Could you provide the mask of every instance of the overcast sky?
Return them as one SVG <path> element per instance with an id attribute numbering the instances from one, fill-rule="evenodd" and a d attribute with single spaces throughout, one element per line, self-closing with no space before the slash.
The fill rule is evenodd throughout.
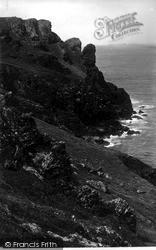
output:
<path id="1" fill-rule="evenodd" d="M 99 41 L 94 38 L 94 33 L 95 29 L 94 22 L 97 18 L 101 18 L 106 16 L 111 19 L 133 12 L 137 12 L 137 20 L 145 25 L 141 29 L 142 33 L 125 37 L 117 43 L 156 43 L 156 0 L 0 0 L 0 17 L 13 16 L 21 17 L 25 19 L 33 17 L 39 19 L 49 19 L 52 23 L 52 30 L 58 34 L 63 40 L 73 37 L 79 37 L 84 45 L 91 43 L 98 44 L 102 45 L 107 43 L 106 39 Z"/>

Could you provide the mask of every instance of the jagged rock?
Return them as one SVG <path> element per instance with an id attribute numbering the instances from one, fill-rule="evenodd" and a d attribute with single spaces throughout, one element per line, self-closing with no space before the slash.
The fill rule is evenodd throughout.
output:
<path id="1" fill-rule="evenodd" d="M 10 41 L 18 41 L 20 42 L 19 46 L 18 44 L 16 44 L 18 48 L 22 42 L 22 44 L 28 44 L 30 43 L 33 46 L 38 46 L 36 47 L 40 48 L 44 46 L 46 47 L 49 44 L 56 43 L 61 41 L 60 37 L 55 33 L 51 31 L 51 26 L 52 26 L 50 21 L 41 19 L 42 20 L 38 20 L 34 18 L 23 20 L 20 18 L 14 17 L 10 17 L 8 18 L 0 18 L 0 27 L 1 25 L 0 32 L 0 37 L 2 41 L 4 40 L 9 42 Z M 50 48 L 46 48 L 47 52 Z"/>
<path id="2" fill-rule="evenodd" d="M 59 142 L 52 141 L 49 137 L 45 135 L 41 135 L 36 128 L 36 124 L 33 118 L 28 114 L 23 114 L 18 111 L 14 108 L 9 108 L 7 109 L 3 109 L 1 113 L 2 120 L 1 129 L 3 133 L 1 141 L 1 147 L 6 151 L 8 150 L 3 159 L 5 168 L 13 170 L 17 170 L 27 165 L 35 169 L 34 172 L 36 176 L 35 170 L 36 171 L 45 178 L 50 180 L 59 178 L 62 180 L 67 182 L 71 180 L 73 171 L 70 162 L 69 157 L 66 152 L 65 147 L 65 143 L 61 141 Z"/>
<path id="3" fill-rule="evenodd" d="M 13 39 L 18 40 L 23 37 L 23 36 L 25 32 L 25 28 L 23 24 L 24 23 L 22 19 L 21 18 L 11 17 L 9 18 L 0 18 L 0 38 L 3 40 L 7 41 L 11 41 Z"/>
<path id="4" fill-rule="evenodd" d="M 25 20 L 14 18 L 0 18 L 1 35 L 7 36 L 10 40 L 6 43 L 2 43 L 2 50 L 8 57 L 13 56 L 20 59 L 20 65 L 9 64 L 3 63 L 1 68 L 3 87 L 6 91 L 12 91 L 13 94 L 27 99 L 29 95 L 29 101 L 33 101 L 43 107 L 42 111 L 36 109 L 29 103 L 28 111 L 32 109 L 33 115 L 39 117 L 40 113 L 43 119 L 53 124 L 56 122 L 60 126 L 62 125 L 74 132 L 77 135 L 83 135 L 93 126 L 102 121 L 105 123 L 104 130 L 102 137 L 106 135 L 121 135 L 123 132 L 122 126 L 118 126 L 119 122 L 113 125 L 115 120 L 121 118 L 130 118 L 133 111 L 129 95 L 122 89 L 118 89 L 114 84 L 106 82 L 103 75 L 95 65 L 96 61 L 95 53 L 96 51 L 94 44 L 88 44 L 80 54 L 81 42 L 76 38 L 70 39 L 65 42 L 61 41 L 59 37 L 51 31 L 51 23 L 46 20 L 37 20 L 33 18 Z M 24 106 L 20 101 L 18 107 Z M 19 67 L 23 63 L 24 67 Z M 86 73 L 82 72 L 82 67 Z M 74 50 L 79 51 L 77 54 Z M 14 46 L 14 53 L 12 48 Z"/>
<path id="5" fill-rule="evenodd" d="M 38 23 L 36 19 L 33 18 L 31 19 L 26 20 L 24 24 L 26 29 L 26 31 L 30 40 L 33 41 L 37 41 L 39 40 L 38 29 Z"/>
<path id="6" fill-rule="evenodd" d="M 82 55 L 84 63 L 83 64 L 87 67 L 94 67 L 96 62 L 96 55 L 95 57 L 96 50 L 95 46 L 93 44 L 89 44 L 85 46 L 82 52 Z"/>
<path id="7" fill-rule="evenodd" d="M 127 134 L 130 135 L 136 134 L 140 134 L 140 132 L 139 131 L 129 130 L 128 130 Z"/>
<path id="8" fill-rule="evenodd" d="M 143 114 L 145 112 L 141 110 L 140 109 L 138 113 L 141 114 Z"/>
<path id="9" fill-rule="evenodd" d="M 46 179 L 53 180 L 59 178 L 62 180 L 69 181 L 71 180 L 73 171 L 71 166 L 70 163 L 69 158 L 66 153 L 64 144 L 61 142 L 53 146 L 50 152 L 48 152 L 45 150 L 38 153 L 37 153 L 33 159 L 35 169 L 37 169 L 42 176 Z"/>
<path id="10" fill-rule="evenodd" d="M 49 44 L 52 44 L 61 42 L 61 38 L 54 32 L 51 32 L 49 38 Z"/>
<path id="11" fill-rule="evenodd" d="M 19 39 L 17 40 L 21 39 L 25 32 L 25 28 L 23 24 L 23 20 L 19 18 L 12 18 L 10 21 L 11 32 L 15 39 Z"/>
<path id="12" fill-rule="evenodd" d="M 82 44 L 79 38 L 71 38 L 67 40 L 66 39 L 65 44 L 66 44 L 70 47 L 68 48 L 71 48 L 74 52 L 79 53 L 81 52 L 81 46 Z"/>
<path id="13" fill-rule="evenodd" d="M 45 20 L 41 19 L 43 20 L 38 20 L 38 28 L 41 34 L 41 36 L 43 39 L 47 39 L 49 35 L 51 32 L 51 22 L 47 20 Z"/>

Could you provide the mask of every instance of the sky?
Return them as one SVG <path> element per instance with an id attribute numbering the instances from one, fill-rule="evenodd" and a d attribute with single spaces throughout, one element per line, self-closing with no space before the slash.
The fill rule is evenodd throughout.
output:
<path id="1" fill-rule="evenodd" d="M 156 0 L 0 0 L 0 17 L 6 17 L 15 16 L 20 17 L 24 19 L 32 18 L 41 19 L 46 19 L 51 21 L 52 25 L 52 31 L 56 32 L 60 36 L 63 41 L 73 37 L 79 37 L 84 47 L 87 43 L 92 43 L 96 45 L 100 45 L 115 44 L 125 43 L 129 44 L 134 43 L 140 44 L 149 43 L 156 44 L 156 31 L 155 27 L 156 23 Z M 125 14 L 137 12 L 136 20 L 144 24 L 142 25 L 140 34 L 133 34 L 130 36 L 126 36 L 119 40 L 112 43 L 105 38 L 99 41 L 94 36 L 94 32 L 96 29 L 94 23 L 96 19 L 106 17 L 113 19 Z"/>

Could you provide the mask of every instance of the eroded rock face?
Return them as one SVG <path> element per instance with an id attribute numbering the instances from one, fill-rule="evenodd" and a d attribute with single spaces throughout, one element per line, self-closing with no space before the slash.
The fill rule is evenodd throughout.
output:
<path id="1" fill-rule="evenodd" d="M 70 48 L 75 52 L 80 53 L 81 51 L 81 46 L 82 44 L 79 38 L 72 38 L 65 41 L 65 42 L 69 47 Z"/>
<path id="2" fill-rule="evenodd" d="M 95 45 L 91 44 L 89 44 L 85 46 L 82 52 L 83 60 L 84 60 L 83 64 L 87 67 L 95 66 L 96 60 L 96 55 L 95 57 L 96 50 Z"/>
<path id="3" fill-rule="evenodd" d="M 37 41 L 39 40 L 38 29 L 38 24 L 37 20 L 33 18 L 34 19 L 30 19 L 26 20 L 24 24 L 26 28 L 26 31 L 30 40 L 33 41 Z"/>
<path id="4" fill-rule="evenodd" d="M 42 37 L 45 38 L 47 38 L 49 35 L 51 31 L 51 26 L 52 28 L 51 23 L 51 22 L 47 20 L 45 20 L 41 19 L 43 20 L 38 20 L 38 28 L 40 32 Z"/>
<path id="5" fill-rule="evenodd" d="M 5 168 L 12 170 L 18 170 L 26 166 L 30 167 L 39 173 L 39 175 L 48 180 L 53 181 L 59 179 L 62 181 L 67 182 L 71 180 L 72 176 L 72 169 L 70 163 L 69 156 L 67 155 L 64 142 L 56 142 L 49 138 L 48 136 L 40 134 L 36 127 L 36 123 L 30 114 L 25 114 L 20 112 L 14 108 L 3 108 L 1 111 L 1 118 L 2 122 L 0 128 L 2 133 L 1 137 L 1 147 L 3 151 L 4 149 L 4 154 L 2 158 Z"/>
<path id="6" fill-rule="evenodd" d="M 0 21 L 0 27 L 1 25 L 0 32 L 0 37 L 2 40 L 9 41 L 8 39 L 15 40 L 20 40 L 21 43 L 31 43 L 31 45 L 36 46 L 40 42 L 44 42 L 48 44 L 60 42 L 61 40 L 58 35 L 51 31 L 52 26 L 50 21 L 41 19 L 42 20 L 38 20 L 34 18 L 23 20 L 21 18 L 11 17 L 9 18 L 1 18 Z"/>
<path id="7" fill-rule="evenodd" d="M 1 67 L 1 80 L 3 87 L 6 91 L 11 91 L 16 95 L 28 98 L 32 101 L 42 105 L 45 110 L 46 121 L 54 120 L 48 118 L 56 115 L 59 122 L 75 132 L 76 123 L 78 129 L 84 127 L 77 133 L 81 135 L 81 131 L 86 131 L 86 126 L 91 125 L 96 125 L 103 120 L 106 123 L 105 130 L 107 134 L 115 133 L 114 126 L 112 130 L 112 121 L 121 118 L 130 118 L 133 111 L 131 101 L 129 95 L 122 89 L 118 88 L 113 84 L 106 81 L 103 75 L 96 66 L 95 46 L 92 44 L 88 44 L 81 53 L 81 41 L 77 38 L 72 38 L 63 43 L 56 33 L 51 32 L 51 23 L 46 20 L 38 20 L 34 19 L 23 20 L 19 18 L 0 18 L 0 39 L 2 43 L 2 51 L 8 56 L 9 60 L 17 58 L 17 63 L 8 64 L 4 62 Z M 109 119 L 111 126 L 107 125 Z M 18 58 L 20 62 L 18 66 Z M 24 63 L 23 67 L 20 66 Z M 54 115 L 54 110 L 56 111 Z"/>

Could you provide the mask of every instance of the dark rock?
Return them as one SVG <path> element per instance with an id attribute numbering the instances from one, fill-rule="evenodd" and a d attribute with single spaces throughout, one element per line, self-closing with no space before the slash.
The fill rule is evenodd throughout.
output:
<path id="1" fill-rule="evenodd" d="M 107 141 L 103 139 L 96 139 L 94 140 L 97 144 L 101 145 L 108 146 L 110 143 Z"/>
<path id="2" fill-rule="evenodd" d="M 93 44 L 89 44 L 85 46 L 82 52 L 83 62 L 84 60 L 83 64 L 87 67 L 90 67 L 95 66 L 96 61 L 96 57 L 95 55 L 96 49 L 94 45 Z"/>
<path id="3" fill-rule="evenodd" d="M 61 42 L 61 38 L 54 32 L 51 32 L 49 36 L 49 44 L 52 44 Z"/>
<path id="4" fill-rule="evenodd" d="M 93 140 L 98 144 L 100 145 L 104 144 L 104 140 L 101 138 Z"/>
<path id="5" fill-rule="evenodd" d="M 130 131 L 128 130 L 130 129 L 126 126 L 123 126 L 123 130 L 126 132 Z"/>
<path id="6" fill-rule="evenodd" d="M 31 41 L 35 41 L 33 42 L 38 41 L 39 41 L 38 27 L 38 23 L 36 19 L 33 18 L 31 19 L 26 20 L 24 24 L 26 29 L 27 34 L 30 40 Z"/>
<path id="7" fill-rule="evenodd" d="M 65 44 L 67 44 L 69 48 L 71 48 L 74 52 L 79 53 L 81 52 L 81 46 L 82 44 L 79 38 L 72 38 L 67 40 L 66 39 Z"/>
<path id="8" fill-rule="evenodd" d="M 141 114 L 145 112 L 141 110 L 140 109 L 138 113 Z"/>
<path id="9" fill-rule="evenodd" d="M 41 19 L 43 20 L 38 20 L 38 28 L 41 35 L 41 39 L 47 40 L 48 42 L 49 35 L 51 32 L 51 22 L 47 20 L 45 20 Z"/>
<path id="10" fill-rule="evenodd" d="M 70 162 L 69 157 L 66 152 L 65 147 L 65 143 L 61 141 L 57 143 L 45 135 L 41 135 L 36 128 L 36 124 L 33 118 L 29 114 L 25 114 L 21 113 L 14 108 L 9 108 L 7 109 L 3 109 L 1 113 L 2 122 L 1 126 L 1 130 L 3 133 L 1 141 L 1 146 L 5 153 L 3 159 L 5 168 L 12 170 L 17 170 L 21 168 L 25 165 L 32 166 L 40 175 L 49 180 L 55 179 L 56 180 L 61 179 L 67 183 L 71 180 L 73 171 Z"/>
<path id="11" fill-rule="evenodd" d="M 140 132 L 139 131 L 129 130 L 128 130 L 127 134 L 130 135 L 136 134 L 140 134 Z"/>

